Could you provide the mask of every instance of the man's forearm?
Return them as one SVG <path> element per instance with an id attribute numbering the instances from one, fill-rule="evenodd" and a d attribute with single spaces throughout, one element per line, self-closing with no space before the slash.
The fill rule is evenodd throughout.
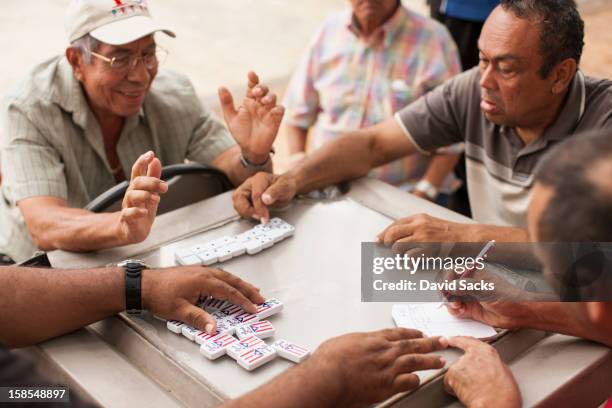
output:
<path id="1" fill-rule="evenodd" d="M 82 209 L 56 206 L 48 206 L 38 215 L 34 225 L 28 226 L 37 247 L 42 250 L 47 251 L 58 249 L 77 252 L 83 252 L 108 248 L 123 245 L 118 232 L 120 213 L 94 213 Z"/>
<path id="2" fill-rule="evenodd" d="M 19 347 L 31 345 L 50 338 L 67 333 L 124 310 L 125 304 L 125 274 L 121 268 L 111 268 L 88 270 L 57 270 L 10 267 L 0 267 L 0 307 L 2 311 L 0 315 L 0 342 L 10 347 Z"/>
<path id="3" fill-rule="evenodd" d="M 355 134 L 348 134 L 328 143 L 312 153 L 300 164 L 294 169 L 290 170 L 287 174 L 296 177 L 299 193 L 305 193 L 344 181 L 358 178 L 366 175 L 372 167 L 372 157 L 371 140 L 366 133 L 359 132 Z"/>
<path id="4" fill-rule="evenodd" d="M 385 121 L 374 126 L 344 135 L 337 139 L 328 143 L 308 156 L 303 162 L 286 174 L 295 180 L 298 193 L 304 193 L 343 181 L 352 180 L 367 175 L 371 169 L 416 152 L 416 147 L 406 135 L 394 118 L 390 118 Z"/>
<path id="5" fill-rule="evenodd" d="M 307 134 L 309 130 L 302 128 L 289 124 L 284 127 L 288 142 L 290 155 L 291 155 L 305 151 Z"/>
<path id="6" fill-rule="evenodd" d="M 271 172 L 274 171 L 271 158 L 264 170 L 249 170 L 241 163 L 240 158 L 242 152 L 238 146 L 234 146 L 224 152 L 211 163 L 226 174 L 234 186 L 238 186 L 244 182 L 248 178 L 260 171 Z M 264 163 L 265 158 L 259 160 Z"/>
<path id="7" fill-rule="evenodd" d="M 426 173 L 423 178 L 439 189 L 443 184 L 449 174 L 453 171 L 460 159 L 460 155 L 456 155 L 434 154 L 430 160 Z"/>
<path id="8" fill-rule="evenodd" d="M 576 318 L 574 313 L 569 309 L 578 305 L 566 302 L 527 302 L 522 304 L 528 312 L 524 314 L 524 317 L 520 323 L 520 326 L 546 331 L 569 335 L 595 341 L 612 347 L 612 343 L 611 339 L 594 330 L 583 323 L 580 319 Z"/>
<path id="9" fill-rule="evenodd" d="M 466 230 L 467 234 L 463 234 L 466 240 L 464 241 L 459 237 L 456 242 L 486 242 L 492 240 L 494 240 L 499 243 L 522 243 L 529 242 L 529 235 L 527 230 L 520 228 L 478 224 L 476 225 L 466 224 Z"/>
<path id="10" fill-rule="evenodd" d="M 239 398 L 226 403 L 220 408 L 262 408 L 266 407 L 277 408 L 303 408 L 318 407 L 322 408 L 338 406 L 338 397 L 335 387 L 334 378 L 326 378 L 325 373 L 319 371 L 307 361 L 289 369 L 266 384 Z"/>

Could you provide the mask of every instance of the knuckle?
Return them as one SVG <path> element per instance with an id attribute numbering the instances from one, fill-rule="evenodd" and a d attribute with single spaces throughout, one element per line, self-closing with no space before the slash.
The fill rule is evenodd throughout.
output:
<path id="1" fill-rule="evenodd" d="M 482 350 L 489 356 L 492 357 L 497 357 L 498 355 L 498 353 L 496 349 L 490 345 L 483 342 L 481 346 Z"/>
<path id="2" fill-rule="evenodd" d="M 201 313 L 199 313 L 193 310 L 191 310 L 187 313 L 186 318 L 186 319 L 190 324 L 190 325 L 195 327 L 196 326 L 201 325 L 205 323 L 204 318 Z"/>
<path id="3" fill-rule="evenodd" d="M 228 280 L 232 278 L 233 276 L 232 274 L 222 269 L 218 269 L 218 273 L 221 278 L 225 280 Z"/>
<path id="4" fill-rule="evenodd" d="M 404 359 L 406 366 L 411 368 L 411 369 L 417 365 L 418 361 L 416 355 L 412 354 L 407 354 L 409 355 L 405 355 Z"/>

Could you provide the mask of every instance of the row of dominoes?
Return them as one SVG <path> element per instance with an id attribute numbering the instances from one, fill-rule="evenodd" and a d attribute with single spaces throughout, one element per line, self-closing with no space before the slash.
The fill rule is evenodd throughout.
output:
<path id="1" fill-rule="evenodd" d="M 207 266 L 212 265 L 218 262 L 223 262 L 228 260 L 245 254 L 253 255 L 294 234 L 295 228 L 279 218 L 273 218 L 266 224 L 260 224 L 249 230 L 241 234 L 233 236 L 225 236 L 215 240 L 187 248 L 180 249 L 175 252 L 175 259 L 178 264 L 183 265 L 203 265 Z"/>
<path id="2" fill-rule="evenodd" d="M 274 335 L 276 331 L 270 322 L 265 319 L 283 310 L 283 304 L 277 299 L 269 299 L 257 306 L 257 312 L 253 314 L 246 312 L 240 307 L 228 302 L 212 298 L 208 298 L 198 304 L 212 315 L 217 321 L 217 329 L 215 333 L 209 334 L 179 321 L 171 320 L 167 322 L 167 328 L 174 333 L 181 334 L 190 340 L 199 344 L 201 353 L 211 360 L 216 359 L 226 354 L 233 358 L 244 368 L 250 371 L 274 359 L 277 355 L 294 362 L 299 363 L 308 357 L 310 353 L 308 349 L 281 339 L 277 341 L 271 346 L 267 345 L 263 340 Z M 234 337 L 234 332 L 238 338 Z"/>

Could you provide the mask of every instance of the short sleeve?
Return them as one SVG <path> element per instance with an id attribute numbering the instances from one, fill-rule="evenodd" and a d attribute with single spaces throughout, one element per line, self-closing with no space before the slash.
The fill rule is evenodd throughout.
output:
<path id="1" fill-rule="evenodd" d="M 200 114 L 196 123 L 188 145 L 186 157 L 188 160 L 203 164 L 210 164 L 222 153 L 236 144 L 232 136 L 223 124 L 209 111 L 202 107 L 198 100 L 196 102 L 199 106 Z"/>
<path id="2" fill-rule="evenodd" d="M 25 114 L 25 110 L 13 103 L 9 102 L 5 105 L 3 121 L 3 136 L 1 140 L 0 159 L 3 189 L 6 198 L 14 204 L 24 199 L 39 196 L 52 196 L 67 200 L 68 198 L 66 177 L 64 171 L 64 165 L 58 152 L 42 135 L 38 128 Z"/>
<path id="3" fill-rule="evenodd" d="M 477 79 L 477 71 L 470 70 L 453 78 L 417 100 L 400 111 L 396 115 L 396 119 L 407 134 L 421 151 L 432 152 L 440 148 L 465 141 L 465 128 L 469 111 L 469 105 L 474 102 L 473 93 L 474 83 Z"/>
<path id="4" fill-rule="evenodd" d="M 319 108 L 319 95 L 315 85 L 316 77 L 318 72 L 320 39 L 323 35 L 325 29 L 321 29 L 317 34 L 302 57 L 298 66 L 291 77 L 284 99 L 283 104 L 286 109 L 285 118 L 285 122 L 291 125 L 306 129 L 315 124 Z"/>

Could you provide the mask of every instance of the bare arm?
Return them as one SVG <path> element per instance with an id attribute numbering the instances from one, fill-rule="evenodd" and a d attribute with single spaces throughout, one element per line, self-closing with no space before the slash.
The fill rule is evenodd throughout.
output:
<path id="1" fill-rule="evenodd" d="M 393 117 L 377 125 L 347 134 L 325 145 L 316 151 L 294 169 L 289 171 L 286 175 L 295 179 L 298 193 L 304 193 L 343 181 L 355 179 L 366 175 L 371 169 L 416 152 L 417 150 L 410 138 L 408 138 Z"/>
<path id="2" fill-rule="evenodd" d="M 443 154 L 434 154 L 431 158 L 426 172 L 422 179 L 427 181 L 437 189 L 439 190 L 448 176 L 454 169 L 459 160 L 460 155 L 451 154 L 447 155 Z M 431 200 L 425 192 L 424 192 L 415 189 L 410 192 L 415 195 L 426 200 Z"/>
<path id="3" fill-rule="evenodd" d="M 34 344 L 40 341 L 72 331 L 123 310 L 125 306 L 124 297 L 124 271 L 120 268 L 74 271 L 8 267 L 2 267 L 0 271 L 0 306 L 3 311 L 0 317 L 0 341 L 10 347 L 17 347 Z"/>
<path id="4" fill-rule="evenodd" d="M 503 242 L 514 243 L 528 242 L 528 232 L 520 228 L 478 224 L 457 223 L 441 219 L 425 214 L 418 214 L 399 219 L 391 224 L 378 234 L 378 241 L 387 245 L 396 245 L 405 248 L 414 243 L 437 242 L 470 243 L 485 243 L 491 240 L 501 243 Z"/>
<path id="5" fill-rule="evenodd" d="M 10 347 L 22 347 L 73 331 L 125 309 L 125 273 L 122 268 L 110 268 L 87 270 L 58 270 L 35 268 L 0 267 L 0 342 Z M 160 270 L 143 270 L 142 275 L 142 307 L 163 318 L 180 320 L 210 333 L 216 326 L 215 320 L 202 309 L 194 306 L 199 297 L 210 295 L 223 299 L 227 299 L 251 312 L 256 311 L 254 303 L 262 303 L 264 299 L 255 287 L 224 271 L 201 267 L 179 267 Z"/>
<path id="6" fill-rule="evenodd" d="M 233 199 L 235 210 L 244 217 L 266 220 L 269 216 L 268 206 L 283 206 L 292 200 L 296 194 L 307 192 L 343 181 L 355 179 L 367 174 L 371 169 L 417 151 L 416 147 L 393 117 L 383 123 L 345 135 L 328 143 L 311 154 L 294 168 L 280 176 L 260 172 L 243 183 L 234 193 Z"/>
<path id="7" fill-rule="evenodd" d="M 310 360 L 291 368 L 281 375 L 264 385 L 238 399 L 227 402 L 221 408 L 257 408 L 261 407 L 280 408 L 301 408 L 318 407 L 323 408 L 336 406 L 338 397 L 334 379 L 329 378 L 323 370 L 313 366 Z"/>
<path id="8" fill-rule="evenodd" d="M 301 128 L 293 125 L 288 124 L 283 126 L 284 131 L 285 131 L 289 146 L 289 154 L 292 155 L 305 152 L 308 129 Z"/>
<path id="9" fill-rule="evenodd" d="M 461 156 L 456 154 L 434 154 L 431 158 L 426 172 L 423 178 L 428 181 L 437 188 L 441 187 L 449 174 L 454 171 L 455 168 L 458 163 Z"/>
<path id="10" fill-rule="evenodd" d="M 225 173 L 228 177 L 234 186 L 238 186 L 258 171 L 252 171 L 243 166 L 240 160 L 241 151 L 239 146 L 234 146 L 220 154 L 212 163 L 212 165 Z M 254 159 L 246 158 L 253 164 L 258 164 L 263 163 L 268 159 L 269 155 Z M 273 171 L 272 161 L 270 160 L 266 168 L 261 171 L 269 172 Z"/>
<path id="11" fill-rule="evenodd" d="M 73 251 L 89 251 L 130 244 L 143 241 L 148 236 L 156 215 L 161 194 L 167 193 L 168 187 L 161 179 L 161 164 L 151 151 L 139 157 L 133 165 L 130 184 L 125 194 L 120 212 L 104 214 L 96 214 L 82 209 L 70 208 L 65 200 L 55 197 L 34 197 L 22 200 L 18 204 L 33 239 L 38 248 L 47 251 L 57 249 Z"/>
<path id="12" fill-rule="evenodd" d="M 581 320 L 577 318 L 570 308 L 578 306 L 571 303 L 563 302 L 544 302 L 530 301 L 514 302 L 491 301 L 487 302 L 453 302 L 448 305 L 449 312 L 457 317 L 470 318 L 498 327 L 512 329 L 524 327 L 574 336 L 591 340 L 612 346 L 612 339 L 606 337 L 591 328 Z"/>
<path id="13" fill-rule="evenodd" d="M 259 77 L 252 71 L 247 74 L 248 80 L 246 95 L 242 103 L 237 109 L 234 105 L 234 100 L 230 91 L 222 86 L 219 90 L 219 98 L 225 121 L 230 132 L 238 145 L 223 152 L 212 163 L 213 165 L 226 173 L 235 186 L 240 184 L 255 173 L 245 168 L 240 162 L 240 155 L 243 154 L 246 160 L 253 165 L 261 165 L 269 159 L 272 146 L 277 135 L 284 112 L 284 108 L 276 103 L 276 95 L 269 91 L 268 87 L 260 83 Z M 269 172 L 273 170 L 271 161 L 263 171 Z"/>
<path id="14" fill-rule="evenodd" d="M 70 208 L 65 200 L 54 197 L 35 197 L 19 201 L 19 207 L 24 217 L 26 224 L 36 246 L 43 251 L 49 251 L 57 249 L 80 252 L 119 246 L 123 244 L 122 239 L 118 233 L 118 228 L 120 213 L 106 213 L 96 214 L 79 208 Z"/>
<path id="15" fill-rule="evenodd" d="M 606 345 L 612 347 L 612 339 L 603 335 L 585 323 L 582 319 L 578 319 L 575 314 L 569 309 L 578 306 L 572 303 L 552 302 L 530 302 L 526 304 L 529 311 L 525 315 L 521 322 L 521 326 L 578 337 L 595 341 Z"/>
<path id="16" fill-rule="evenodd" d="M 444 361 L 438 356 L 428 353 L 445 348 L 447 342 L 437 337 L 423 338 L 422 333 L 410 329 L 398 328 L 366 333 L 352 333 L 331 339 L 322 344 L 309 360 L 288 370 L 268 383 L 238 399 L 224 404 L 222 408 L 248 408 L 267 407 L 280 408 L 341 407 L 367 406 L 386 399 L 395 394 L 416 388 L 419 384 L 419 379 L 414 371 L 444 367 Z"/>

